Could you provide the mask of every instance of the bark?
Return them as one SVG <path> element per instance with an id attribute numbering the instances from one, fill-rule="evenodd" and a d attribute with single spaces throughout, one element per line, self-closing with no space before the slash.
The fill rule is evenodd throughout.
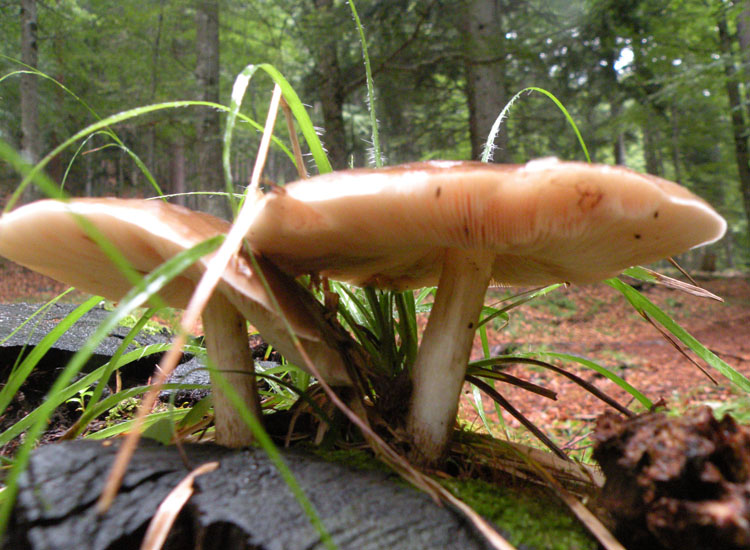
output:
<path id="1" fill-rule="evenodd" d="M 38 162 L 41 148 L 40 143 L 38 119 L 38 76 L 30 74 L 21 74 L 21 155 L 30 163 Z M 36 68 L 38 63 L 37 28 L 37 15 L 36 0 L 22 0 L 20 13 L 22 30 L 21 57 L 24 64 Z"/>
<path id="2" fill-rule="evenodd" d="M 318 75 L 318 88 L 325 132 L 322 138 L 327 151 L 329 160 L 334 169 L 343 169 L 347 167 L 347 158 L 346 135 L 343 114 L 343 106 L 345 98 L 345 84 L 339 63 L 337 49 L 337 33 L 332 30 L 333 25 L 330 21 L 334 6 L 333 0 L 314 0 L 314 5 L 321 24 L 313 52 L 315 58 Z"/>
<path id="3" fill-rule="evenodd" d="M 624 166 L 626 163 L 626 158 L 625 137 L 622 132 L 618 132 L 613 145 L 615 164 Z"/>
<path id="4" fill-rule="evenodd" d="M 98 441 L 81 440 L 43 446 L 33 452 L 26 475 L 21 476 L 17 501 L 4 542 L 7 549 L 51 550 L 70 547 L 90 550 L 141 549 L 146 527 L 165 499 L 192 469 L 211 462 L 219 463 L 217 470 L 194 477 L 192 498 L 180 511 L 165 543 L 157 546 L 166 550 L 237 550 L 319 548 L 328 547 L 263 449 L 252 447 L 242 450 L 230 450 L 213 445 L 183 443 L 180 448 L 145 440 L 140 443 L 128 467 L 122 488 L 108 513 L 97 514 L 95 503 L 121 441 L 116 439 L 105 445 Z M 463 515 L 447 506 L 439 506 L 427 495 L 393 479 L 391 472 L 374 469 L 358 470 L 350 466 L 326 462 L 310 453 L 281 449 L 282 458 L 330 534 L 333 547 L 343 550 L 364 550 L 422 548 L 459 548 L 463 550 L 489 550 L 491 546 Z"/>
<path id="5" fill-rule="evenodd" d="M 738 17 L 737 24 L 737 32 L 742 54 L 743 74 L 746 82 L 750 81 L 750 0 L 744 0 L 743 4 L 743 8 Z"/>
<path id="6" fill-rule="evenodd" d="M 160 4 L 160 11 L 157 17 L 156 32 L 152 49 L 150 94 L 149 97 L 149 103 L 155 103 L 157 90 L 159 81 L 159 57 L 160 47 L 163 25 L 164 0 Z M 155 164 L 156 134 L 156 125 L 148 125 L 145 142 L 147 147 L 146 160 L 146 165 L 152 169 Z M 184 197 L 180 197 L 179 204 L 185 205 L 185 201 Z M 183 173 L 183 181 L 182 192 L 185 191 Z M 184 146 L 182 152 L 184 155 Z"/>
<path id="7" fill-rule="evenodd" d="M 680 128 L 678 116 L 678 110 L 673 105 L 670 111 L 670 116 L 672 133 L 671 140 L 671 148 L 672 160 L 674 168 L 674 181 L 681 184 L 683 180 L 681 162 L 681 150 L 679 141 L 680 133 Z"/>
<path id="8" fill-rule="evenodd" d="M 661 176 L 663 175 L 663 168 L 661 158 L 659 154 L 658 147 L 659 140 L 656 135 L 657 130 L 653 128 L 650 122 L 644 124 L 642 129 L 644 154 L 646 165 L 646 171 L 650 174 Z"/>
<path id="9" fill-rule="evenodd" d="M 466 83 L 466 95 L 469 111 L 469 125 L 472 148 L 472 158 L 479 159 L 493 124 L 507 102 L 505 87 L 505 75 L 504 34 L 500 2 L 496 0 L 468 0 L 461 27 L 464 52 Z M 507 133 L 502 126 L 495 140 L 493 162 L 504 162 L 508 160 L 507 141 Z"/>
<path id="10" fill-rule="evenodd" d="M 724 62 L 727 94 L 730 108 L 736 159 L 741 193 L 746 217 L 750 222 L 750 151 L 748 145 L 748 129 L 745 118 L 740 90 L 732 48 L 732 38 L 729 33 L 725 16 L 721 14 L 717 25 L 718 29 L 720 48 Z"/>
<path id="11" fill-rule="evenodd" d="M 85 170 L 84 195 L 88 197 L 93 196 L 94 180 L 95 177 L 92 162 L 92 155 L 90 154 L 84 155 L 85 161 L 84 160 Z M 93 149 L 93 147 L 90 141 L 88 146 L 89 152 Z"/>
<path id="12" fill-rule="evenodd" d="M 745 119 L 750 121 L 750 27 L 750 0 L 744 0 L 743 7 L 737 21 L 737 33 L 740 46 L 742 68 L 741 77 L 744 82 L 745 90 Z"/>
<path id="13" fill-rule="evenodd" d="M 172 202 L 185 206 L 185 192 L 186 188 L 185 177 L 185 148 L 182 136 L 178 134 L 172 144 L 172 151 L 170 167 L 171 177 L 171 193 L 176 195 Z"/>
<path id="14" fill-rule="evenodd" d="M 197 35 L 196 39 L 197 57 L 195 73 L 198 89 L 198 100 L 219 103 L 219 0 L 198 0 L 196 6 L 196 19 Z M 197 180 L 195 191 L 223 192 L 225 187 L 222 175 L 222 161 L 221 120 L 219 111 L 208 108 L 199 108 L 196 123 Z M 229 213 L 227 200 L 221 196 L 200 195 L 190 202 L 195 207 L 221 217 L 227 217 Z"/>
<path id="15" fill-rule="evenodd" d="M 730 229 L 722 240 L 724 249 L 725 257 L 725 263 L 727 268 L 732 269 L 735 267 L 734 256 L 733 237 Z"/>
<path id="16" fill-rule="evenodd" d="M 610 99 L 610 118 L 614 123 L 613 128 L 614 132 L 612 144 L 612 151 L 615 165 L 626 165 L 626 152 L 624 132 L 620 128 L 621 124 L 619 120 L 622 114 L 622 95 L 619 91 L 620 87 L 617 71 L 615 67 L 616 62 L 620 55 L 620 48 L 616 46 L 613 37 L 614 31 L 606 24 L 603 30 L 604 36 L 602 37 L 603 47 L 603 54 L 606 65 L 603 69 L 603 75 L 605 86 L 608 90 L 607 94 Z"/>

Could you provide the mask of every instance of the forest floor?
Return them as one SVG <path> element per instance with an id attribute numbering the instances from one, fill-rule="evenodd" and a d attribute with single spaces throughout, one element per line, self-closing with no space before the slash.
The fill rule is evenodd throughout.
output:
<path id="1" fill-rule="evenodd" d="M 511 322 L 501 330 L 494 326 L 488 333 L 492 354 L 512 351 L 557 352 L 581 356 L 597 362 L 616 373 L 655 402 L 662 400 L 669 408 L 678 412 L 695 405 L 707 403 L 731 412 L 743 422 L 750 422 L 750 396 L 743 395 L 720 374 L 697 359 L 715 379 L 714 383 L 661 336 L 655 328 L 638 315 L 617 291 L 602 284 L 561 289 L 511 312 Z M 719 276 L 697 281 L 705 288 L 724 299 L 723 304 L 659 286 L 646 285 L 641 291 L 713 352 L 745 376 L 750 377 L 750 281 L 742 276 Z M 609 407 L 562 375 L 537 367 L 517 364 L 506 371 L 556 392 L 558 400 L 552 401 L 510 385 L 496 384 L 498 391 L 533 422 L 552 435 L 559 445 L 573 449 L 586 439 L 596 417 Z M 0 259 L 0 302 L 40 302 L 55 296 L 67 288 L 61 284 Z M 591 370 L 571 363 L 558 363 L 627 405 L 633 399 L 613 383 Z M 470 425 L 481 426 L 468 386 L 460 416 Z M 501 429 L 493 404 L 485 397 L 484 408 L 494 434 Z M 526 440 L 515 419 L 504 413 L 506 426 L 515 439 Z M 508 289 L 493 289 L 487 296 L 490 305 L 509 293 Z M 82 301 L 84 294 L 74 293 L 66 296 L 66 301 Z M 473 358 L 482 356 L 478 341 Z"/>
<path id="2" fill-rule="evenodd" d="M 735 387 L 722 375 L 688 350 L 687 354 L 706 370 L 705 374 L 633 309 L 619 292 L 604 284 L 564 288 L 514 311 L 508 327 L 490 336 L 493 354 L 510 346 L 511 351 L 566 353 L 590 359 L 616 373 L 655 403 L 660 401 L 671 410 L 679 413 L 691 407 L 707 403 L 720 413 L 730 412 L 743 423 L 750 423 L 750 396 Z M 731 367 L 750 378 L 750 281 L 742 276 L 734 275 L 697 280 L 698 284 L 724 299 L 722 303 L 654 285 L 645 285 L 641 292 Z M 609 407 L 576 384 L 556 373 L 537 367 L 518 365 L 506 371 L 557 392 L 556 402 L 503 383 L 495 385 L 505 398 L 538 426 L 550 433 L 559 445 L 575 448 L 593 428 L 595 418 Z M 630 404 L 632 397 L 606 378 L 575 363 L 556 363 L 576 374 L 624 404 Z M 462 417 L 474 423 L 481 423 L 473 407 L 466 398 L 462 406 Z M 485 397 L 484 408 L 491 422 L 498 419 L 493 404 Z M 504 413 L 509 429 L 519 425 Z M 481 357 L 479 350 L 475 349 L 475 358 Z"/>

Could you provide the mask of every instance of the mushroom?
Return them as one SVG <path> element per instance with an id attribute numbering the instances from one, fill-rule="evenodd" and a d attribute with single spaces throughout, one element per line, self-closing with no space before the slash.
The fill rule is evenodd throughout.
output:
<path id="1" fill-rule="evenodd" d="M 721 238 L 727 224 L 708 204 L 677 184 L 619 167 L 542 159 L 522 165 L 496 165 L 473 162 L 422 162 L 381 169 L 362 169 L 336 172 L 294 183 L 267 195 L 261 202 L 248 237 L 249 246 L 292 275 L 312 272 L 356 285 L 402 290 L 438 284 L 432 310 L 411 375 L 413 388 L 406 426 L 418 459 L 429 464 L 441 459 L 455 421 L 459 396 L 486 290 L 491 282 L 504 285 L 540 285 L 558 282 L 587 283 L 615 276 L 629 266 L 652 262 Z"/>
<path id="2" fill-rule="evenodd" d="M 133 285 L 85 231 L 77 218 L 82 217 L 115 246 L 139 273 L 148 273 L 176 254 L 217 235 L 226 233 L 230 226 L 223 220 L 160 201 L 113 199 L 78 199 L 67 202 L 44 200 L 27 205 L 2 216 L 0 220 L 0 254 L 22 265 L 88 292 L 118 301 Z M 303 368 L 305 364 L 265 288 L 246 255 L 240 254 L 231 261 L 203 313 L 202 320 L 209 359 L 256 414 L 260 415 L 260 405 L 246 327 L 247 318 L 267 340 L 290 361 Z M 315 320 L 315 308 L 320 305 L 292 279 L 261 258 L 258 264 L 282 311 L 308 354 L 331 385 L 346 385 L 350 383 L 343 361 L 337 350 L 326 342 L 319 323 Z M 219 390 L 212 373 L 212 395 L 214 406 L 217 443 L 231 447 L 245 446 L 252 441 L 252 434 L 225 395 Z M 158 294 L 169 307 L 184 308 L 212 255 L 206 255 L 172 280 Z"/>

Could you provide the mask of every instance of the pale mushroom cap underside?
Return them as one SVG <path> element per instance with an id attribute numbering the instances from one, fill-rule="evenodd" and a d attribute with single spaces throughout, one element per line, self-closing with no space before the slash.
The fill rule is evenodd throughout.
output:
<path id="1" fill-rule="evenodd" d="M 707 203 L 679 185 L 620 167 L 543 159 L 523 165 L 496 165 L 473 162 L 440 161 L 408 164 L 379 170 L 363 169 L 331 173 L 288 185 L 267 195 L 261 200 L 248 239 L 253 248 L 292 274 L 315 273 L 362 286 L 403 289 L 437 284 L 444 254 L 447 248 L 494 250 L 496 256 L 491 275 L 497 284 L 533 285 L 557 282 L 589 283 L 614 276 L 633 265 L 650 263 L 720 239 L 727 223 Z"/>
<path id="2" fill-rule="evenodd" d="M 44 200 L 26 205 L 0 217 L 0 254 L 33 270 L 90 293 L 114 300 L 120 299 L 134 286 L 86 231 L 78 218 L 82 218 L 118 250 L 138 273 L 145 275 L 175 255 L 219 234 L 225 234 L 230 228 L 230 223 L 209 215 L 157 200 L 121 199 L 112 198 L 90 199 L 85 198 L 68 201 Z M 240 256 L 232 259 L 218 286 L 241 311 L 249 307 L 273 308 L 272 304 L 261 282 L 251 269 L 247 258 Z M 167 306 L 185 308 L 212 254 L 204 256 L 165 286 L 159 293 Z"/>
<path id="3" fill-rule="evenodd" d="M 206 216 L 188 223 L 188 210 L 154 201 L 109 199 L 78 199 L 68 202 L 48 200 L 35 202 L 0 217 L 0 254 L 22 265 L 82 290 L 116 300 L 122 298 L 133 286 L 85 230 L 79 218 L 84 219 L 120 252 L 137 272 L 145 275 L 174 255 L 224 231 L 221 222 Z M 169 284 L 159 295 L 172 307 L 185 307 L 194 287 L 193 281 L 199 274 L 194 266 Z"/>

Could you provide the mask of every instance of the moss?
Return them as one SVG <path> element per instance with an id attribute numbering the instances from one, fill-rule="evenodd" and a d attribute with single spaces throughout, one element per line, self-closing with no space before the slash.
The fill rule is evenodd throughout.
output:
<path id="1" fill-rule="evenodd" d="M 309 450 L 314 454 L 327 461 L 345 465 L 355 469 L 368 470 L 374 470 L 387 472 L 391 471 L 388 466 L 376 459 L 372 454 L 359 450 L 331 449 L 325 449 L 318 447 L 309 447 Z"/>
<path id="2" fill-rule="evenodd" d="M 561 501 L 544 489 L 525 484 L 518 487 L 508 487 L 473 479 L 458 480 L 458 479 L 440 481 L 444 486 L 484 517 L 492 522 L 502 530 L 504 536 L 514 545 L 525 545 L 540 550 L 593 550 L 598 548 L 598 544 Z"/>
<path id="3" fill-rule="evenodd" d="M 521 545 L 539 550 L 593 550 L 599 547 L 596 541 L 558 498 L 545 489 L 524 483 L 514 487 L 509 487 L 474 479 L 442 479 L 441 484 L 483 516 L 499 527 L 503 535 L 514 545 Z M 331 450 L 311 449 L 317 455 L 326 460 L 346 465 L 356 469 L 390 471 L 387 467 L 367 452 L 352 450 Z"/>

